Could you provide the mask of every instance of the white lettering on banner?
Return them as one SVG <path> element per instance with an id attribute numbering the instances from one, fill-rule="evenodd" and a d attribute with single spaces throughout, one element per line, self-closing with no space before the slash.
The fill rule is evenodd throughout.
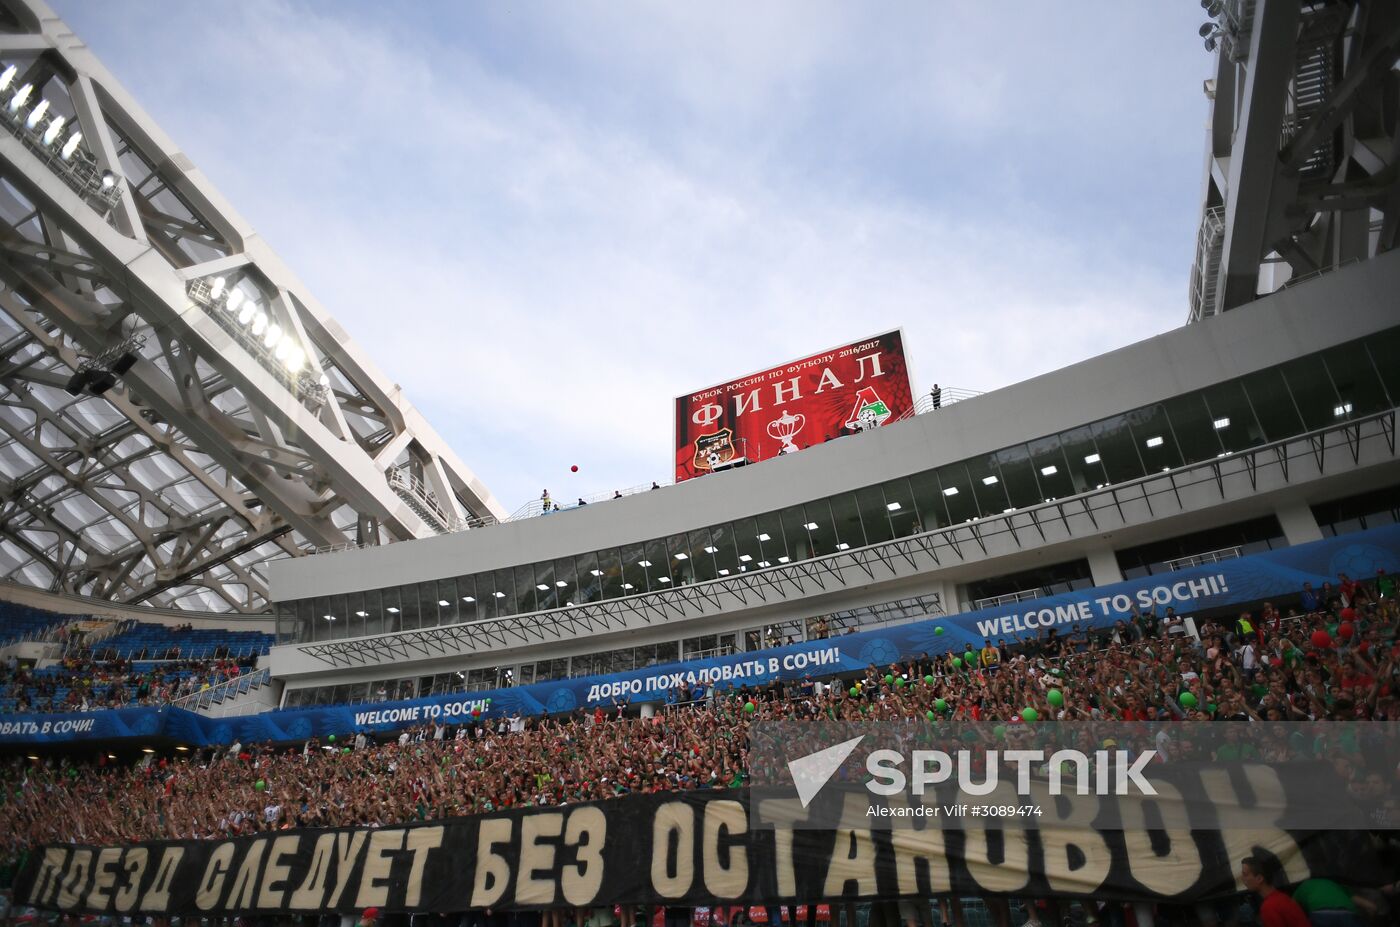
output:
<path id="1" fill-rule="evenodd" d="M 710 427 L 723 416 L 723 407 L 713 403 L 708 403 L 696 409 L 692 416 L 692 422 L 703 427 Z"/>
<path id="2" fill-rule="evenodd" d="M 1195 600 L 1230 592 L 1224 574 L 1215 575 L 1137 590 L 1133 595 L 1121 594 L 1089 598 L 976 621 L 979 636 L 990 638 L 1022 633 L 1055 626 L 1090 621 L 1097 617 L 1125 616 L 1135 604 L 1142 609 L 1168 605 L 1189 603 Z"/>
<path id="3" fill-rule="evenodd" d="M 800 379 L 795 377 L 783 383 L 773 384 L 774 394 L 774 405 L 782 405 L 801 398 L 800 385 Z M 785 397 L 785 392 L 789 394 Z"/>
<path id="4" fill-rule="evenodd" d="M 869 373 L 871 378 L 879 377 L 884 375 L 880 362 L 881 354 L 870 354 L 858 358 L 857 362 L 860 375 L 855 378 L 854 382 L 858 383 L 866 379 L 866 373 L 865 368 L 868 361 L 873 372 Z"/>
<path id="5" fill-rule="evenodd" d="M 842 388 L 844 384 L 839 379 L 830 368 L 823 370 L 817 387 L 813 394 L 820 394 L 829 388 Z"/>
<path id="6" fill-rule="evenodd" d="M 734 396 L 735 416 L 742 416 L 748 411 L 757 411 L 761 410 L 760 395 L 760 390 L 756 388 L 746 394 Z"/>
<path id="7" fill-rule="evenodd" d="M 587 703 L 596 703 L 643 693 L 664 692 L 675 688 L 736 682 L 768 676 L 784 671 L 793 672 L 815 667 L 840 665 L 842 652 L 836 645 L 760 660 L 744 660 L 696 670 L 683 670 L 627 680 L 596 683 L 590 686 L 586 698 Z"/>

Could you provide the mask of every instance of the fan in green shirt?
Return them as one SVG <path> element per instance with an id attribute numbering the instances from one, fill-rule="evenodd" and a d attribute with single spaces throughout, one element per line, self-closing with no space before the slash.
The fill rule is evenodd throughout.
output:
<path id="1" fill-rule="evenodd" d="M 1309 914 L 1320 911 L 1338 911 L 1355 912 L 1357 908 L 1349 892 L 1341 885 L 1333 880 L 1322 878 L 1310 878 L 1297 885 L 1292 894 L 1295 901 Z"/>

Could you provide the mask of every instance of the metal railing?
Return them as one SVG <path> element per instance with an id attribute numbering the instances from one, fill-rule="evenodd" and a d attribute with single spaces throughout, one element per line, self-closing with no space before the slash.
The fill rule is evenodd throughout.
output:
<path id="1" fill-rule="evenodd" d="M 973 603 L 973 610 L 979 610 L 985 608 L 994 608 L 1009 605 L 1042 597 L 1046 592 L 1040 587 L 1033 588 L 995 596 L 977 599 Z"/>
<path id="2" fill-rule="evenodd" d="M 240 675 L 192 693 L 170 700 L 169 705 L 192 711 L 196 711 L 256 689 L 271 682 L 270 669 L 264 668 L 253 672 Z"/>
<path id="3" fill-rule="evenodd" d="M 1167 569 L 1174 571 L 1238 558 L 1242 556 L 1242 547 L 1235 546 L 1174 559 L 1166 562 Z"/>
<path id="4" fill-rule="evenodd" d="M 1224 206 L 1216 206 L 1204 210 L 1197 238 L 1195 260 L 1191 270 L 1189 295 L 1190 309 L 1190 321 L 1199 321 L 1218 313 L 1218 279 L 1223 250 L 1224 228 Z"/>

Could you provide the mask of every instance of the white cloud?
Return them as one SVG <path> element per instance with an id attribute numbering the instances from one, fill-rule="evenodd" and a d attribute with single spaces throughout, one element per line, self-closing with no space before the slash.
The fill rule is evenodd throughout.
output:
<path id="1" fill-rule="evenodd" d="M 1181 322 L 1190 226 L 1169 231 L 1178 253 L 1144 255 L 1133 239 L 1162 235 L 1163 215 L 1131 213 L 1130 160 L 1146 145 L 1137 127 L 1194 112 L 1186 103 L 1128 111 L 1133 90 L 1103 79 L 1129 71 L 1138 24 L 1097 6 L 1096 34 L 1081 37 L 1089 19 L 1031 15 L 1005 25 L 980 7 L 857 8 L 841 4 L 743 7 L 743 17 L 692 5 L 575 5 L 553 8 L 547 21 L 496 9 L 466 22 L 445 6 L 438 34 L 413 15 L 376 28 L 381 9 L 267 4 L 125 8 L 69 2 L 59 10 L 437 427 L 510 509 L 550 484 L 561 498 L 666 476 L 675 393 L 894 326 L 905 327 L 920 384 L 992 389 L 1138 339 Z M 1186 194 L 1174 220 L 1194 213 L 1195 160 L 1181 166 Z M 1196 151 L 1200 126 L 1172 124 Z M 469 26 L 482 31 L 454 46 L 451 33 Z M 489 43 L 519 42 L 524 61 Z"/>

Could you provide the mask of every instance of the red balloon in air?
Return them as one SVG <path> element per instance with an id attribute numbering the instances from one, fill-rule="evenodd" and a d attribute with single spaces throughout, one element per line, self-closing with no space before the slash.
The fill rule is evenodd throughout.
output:
<path id="1" fill-rule="evenodd" d="M 570 469 L 571 469 L 571 472 L 578 472 L 579 468 L 577 465 L 572 465 Z"/>
<path id="2" fill-rule="evenodd" d="M 1327 631 L 1319 629 L 1313 632 L 1311 636 L 1311 642 L 1314 647 L 1320 649 L 1329 649 L 1332 645 L 1332 640 Z"/>
<path id="3" fill-rule="evenodd" d="M 1354 636 L 1355 630 L 1354 625 L 1349 622 L 1342 622 L 1338 628 L 1338 634 L 1341 638 L 1349 640 Z"/>
<path id="4" fill-rule="evenodd" d="M 1341 612 L 1341 619 L 1345 622 L 1353 621 L 1355 617 L 1355 610 L 1349 607 L 1343 609 Z"/>

